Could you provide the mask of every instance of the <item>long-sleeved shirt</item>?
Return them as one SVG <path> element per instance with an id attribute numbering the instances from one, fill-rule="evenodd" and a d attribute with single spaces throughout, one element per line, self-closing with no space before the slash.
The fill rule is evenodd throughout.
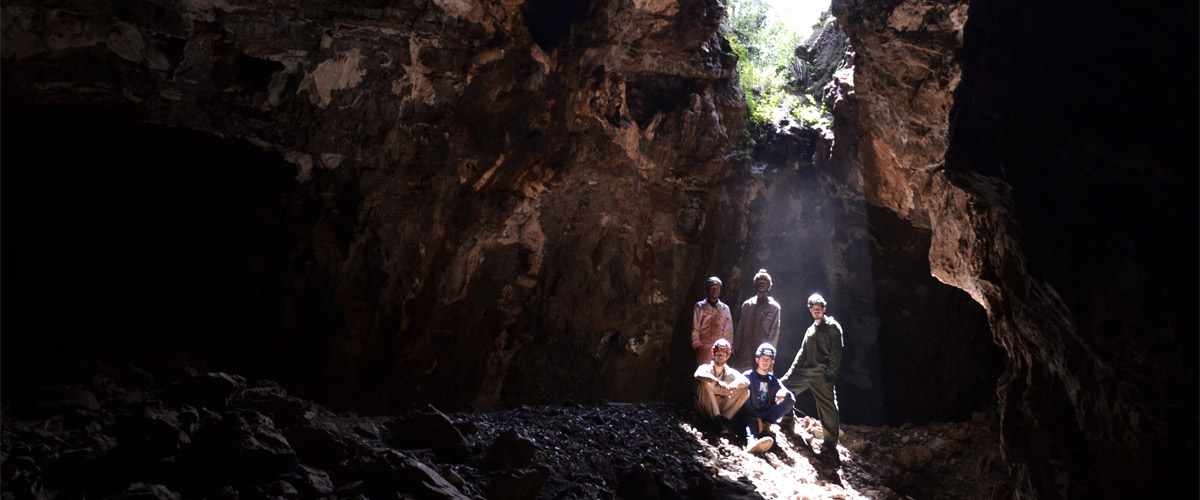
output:
<path id="1" fill-rule="evenodd" d="M 747 370 L 743 375 L 750 383 L 750 396 L 744 404 L 753 416 L 757 417 L 761 417 L 762 413 L 777 403 L 775 399 L 777 392 L 784 387 L 779 379 L 772 374 L 760 375 L 754 370 Z"/>
<path id="2" fill-rule="evenodd" d="M 723 368 L 723 372 L 720 377 L 715 374 L 715 369 L 714 362 L 710 362 L 698 366 L 694 373 L 694 377 L 698 379 L 723 382 L 737 388 L 749 387 L 749 381 L 743 374 L 738 372 L 726 364 Z"/>
<path id="3" fill-rule="evenodd" d="M 706 300 L 698 301 L 694 308 L 692 336 L 693 345 L 698 342 L 709 348 L 720 338 L 732 339 L 733 329 L 730 308 L 719 299 L 714 307 Z"/>
<path id="4" fill-rule="evenodd" d="M 837 377 L 841 361 L 843 344 L 842 337 L 842 330 L 839 323 L 829 316 L 824 316 L 823 321 L 814 323 L 807 330 L 797 357 L 788 371 L 781 379 L 787 381 L 793 376 L 815 377 L 819 375 L 831 380 Z"/>
<path id="5" fill-rule="evenodd" d="M 731 339 L 733 332 L 731 314 L 729 307 L 718 299 L 715 307 L 706 300 L 701 300 L 694 306 L 693 327 L 691 332 L 692 346 L 696 350 L 697 366 L 708 362 L 712 359 L 711 349 L 714 343 L 720 338 Z"/>
<path id="6" fill-rule="evenodd" d="M 780 304 L 769 296 L 760 302 L 757 295 L 743 302 L 739 319 L 733 343 L 733 356 L 728 364 L 742 370 L 751 370 L 755 368 L 754 359 L 757 348 L 763 343 L 769 343 L 778 350 L 778 343 L 780 327 Z"/>

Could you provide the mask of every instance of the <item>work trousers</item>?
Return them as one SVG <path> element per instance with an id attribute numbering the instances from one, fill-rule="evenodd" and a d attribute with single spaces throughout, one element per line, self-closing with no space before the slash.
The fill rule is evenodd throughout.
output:
<path id="1" fill-rule="evenodd" d="M 709 380 L 697 381 L 695 399 L 695 410 L 698 415 L 707 419 L 715 419 L 718 415 L 732 420 L 748 398 L 750 391 L 746 388 L 742 388 L 735 391 L 733 396 L 727 397 L 717 393 L 720 389 L 716 382 Z"/>
<path id="2" fill-rule="evenodd" d="M 793 378 L 784 381 L 784 385 L 798 398 L 802 392 L 811 389 L 818 411 L 818 415 L 824 431 L 824 440 L 827 445 L 836 446 L 839 439 L 839 413 L 834 384 L 826 381 L 822 374 L 811 376 L 805 376 Z"/>
<path id="3" fill-rule="evenodd" d="M 794 407 L 795 401 L 793 394 L 788 393 L 783 401 L 779 403 L 774 403 L 774 395 L 769 396 L 772 402 L 771 406 L 760 412 L 757 412 L 748 405 L 744 406 L 742 410 L 739 414 L 740 424 L 745 426 L 749 430 L 748 434 L 759 438 L 756 419 L 761 418 L 763 422 L 764 432 L 771 424 L 778 423 L 780 419 Z"/>

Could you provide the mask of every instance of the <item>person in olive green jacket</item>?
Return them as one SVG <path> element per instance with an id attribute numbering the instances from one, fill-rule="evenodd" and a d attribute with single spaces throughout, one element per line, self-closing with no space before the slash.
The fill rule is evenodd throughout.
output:
<path id="1" fill-rule="evenodd" d="M 818 415 L 824 431 L 824 445 L 821 449 L 821 453 L 835 453 L 839 438 L 839 415 L 835 387 L 835 383 L 841 362 L 843 344 L 840 324 L 831 317 L 825 315 L 827 302 L 820 294 L 812 294 L 808 300 L 809 309 L 815 321 L 807 330 L 800 349 L 788 372 L 780 379 L 784 384 L 798 398 L 801 392 L 811 389 L 818 409 Z"/>

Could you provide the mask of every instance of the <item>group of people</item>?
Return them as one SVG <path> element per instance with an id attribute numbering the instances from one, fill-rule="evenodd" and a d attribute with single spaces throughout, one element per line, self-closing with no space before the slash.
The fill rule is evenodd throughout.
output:
<path id="1" fill-rule="evenodd" d="M 784 376 L 776 377 L 773 372 L 780 332 L 780 304 L 768 294 L 773 284 L 771 276 L 763 269 L 754 276 L 755 296 L 744 301 L 735 334 L 730 308 L 720 300 L 722 281 L 714 276 L 705 282 L 706 298 L 695 304 L 691 339 L 697 356 L 695 404 L 697 415 L 721 433 L 746 434 L 748 451 L 752 453 L 769 450 L 774 443 L 769 426 L 790 416 L 797 395 L 810 390 L 815 400 L 824 435 L 821 454 L 835 453 L 839 437 L 839 417 L 835 387 L 843 347 L 841 326 L 831 317 L 825 315 L 827 303 L 821 295 L 813 294 L 806 301 L 814 322 L 806 331 L 798 353 Z"/>

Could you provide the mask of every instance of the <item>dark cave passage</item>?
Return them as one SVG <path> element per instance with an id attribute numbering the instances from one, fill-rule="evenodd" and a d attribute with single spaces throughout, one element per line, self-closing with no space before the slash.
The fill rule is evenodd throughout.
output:
<path id="1" fill-rule="evenodd" d="M 307 264 L 296 257 L 304 245 L 297 228 L 314 222 L 314 206 L 294 180 L 295 168 L 273 155 L 203 133 L 141 123 L 112 109 L 26 109 L 6 107 L 3 134 L 4 285 L 3 290 L 3 371 L 6 392 L 73 376 L 78 362 L 87 359 L 113 364 L 133 363 L 150 370 L 178 368 L 184 362 L 198 369 L 229 369 L 252 375 L 294 381 L 298 370 L 320 370 L 324 362 L 306 357 L 299 347 L 318 344 L 330 321 L 311 313 L 313 296 L 298 296 L 290 285 L 305 276 Z"/>

